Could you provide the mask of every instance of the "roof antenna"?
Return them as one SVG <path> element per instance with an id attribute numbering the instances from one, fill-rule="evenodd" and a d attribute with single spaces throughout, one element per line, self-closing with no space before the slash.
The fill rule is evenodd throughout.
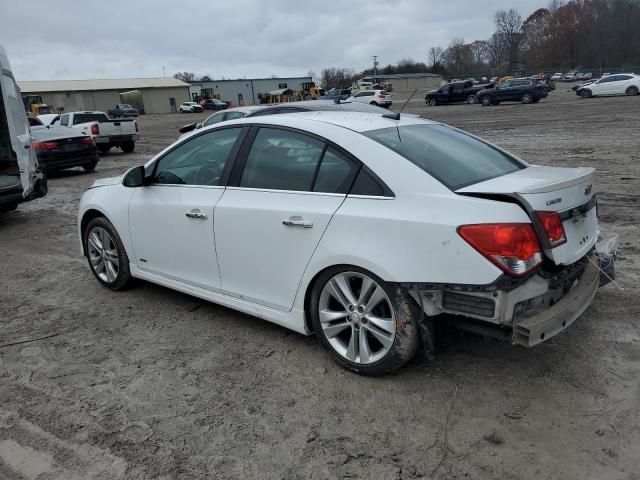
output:
<path id="1" fill-rule="evenodd" d="M 399 112 L 390 112 L 382 115 L 383 118 L 388 118 L 394 120 L 400 120 L 400 115 L 417 91 L 417 89 L 414 89 L 414 90 L 409 97 L 402 106 Z"/>

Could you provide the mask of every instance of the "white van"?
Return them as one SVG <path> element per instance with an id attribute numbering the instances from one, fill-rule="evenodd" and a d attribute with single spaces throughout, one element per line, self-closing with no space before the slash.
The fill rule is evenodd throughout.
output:
<path id="1" fill-rule="evenodd" d="M 14 210 L 20 203 L 44 196 L 47 192 L 46 176 L 39 170 L 36 153 L 32 147 L 29 127 L 20 92 L 12 73 L 5 50 L 0 45 L 0 212 Z"/>

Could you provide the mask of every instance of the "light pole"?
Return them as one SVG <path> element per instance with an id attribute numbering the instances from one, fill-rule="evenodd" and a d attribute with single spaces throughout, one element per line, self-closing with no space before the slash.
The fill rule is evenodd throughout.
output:
<path id="1" fill-rule="evenodd" d="M 378 56 L 376 55 L 373 56 L 373 57 L 374 75 L 377 76 L 377 68 L 379 63 L 377 60 Z"/>

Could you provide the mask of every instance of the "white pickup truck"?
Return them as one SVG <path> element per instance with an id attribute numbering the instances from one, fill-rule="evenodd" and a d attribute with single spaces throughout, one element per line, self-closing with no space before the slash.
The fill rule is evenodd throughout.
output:
<path id="1" fill-rule="evenodd" d="M 94 111 L 82 111 L 62 114 L 59 121 L 60 125 L 67 126 L 79 130 L 88 135 L 92 136 L 100 153 L 107 154 L 112 147 L 119 147 L 126 153 L 134 152 L 135 143 L 138 138 L 138 126 L 136 121 L 132 119 L 110 119 L 104 112 Z"/>

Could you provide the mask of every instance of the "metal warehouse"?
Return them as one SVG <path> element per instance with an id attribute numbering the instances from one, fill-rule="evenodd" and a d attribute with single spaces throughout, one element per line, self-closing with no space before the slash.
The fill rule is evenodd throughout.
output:
<path id="1" fill-rule="evenodd" d="M 164 113 L 175 112 L 181 103 L 189 100 L 189 84 L 173 78 L 133 78 L 127 79 L 60 80 L 52 81 L 22 81 L 18 82 L 23 96 L 30 95 L 38 95 L 42 97 L 42 102 L 50 106 L 54 112 L 61 111 L 69 112 L 81 110 L 89 110 L 106 111 L 121 103 L 127 103 L 137 108 L 142 113 Z"/>
<path id="2" fill-rule="evenodd" d="M 260 104 L 260 97 L 272 91 L 286 89 L 297 90 L 301 90 L 302 83 L 312 81 L 311 77 L 307 76 L 305 77 L 267 78 L 204 81 L 192 82 L 190 88 L 191 99 L 194 100 L 201 97 L 217 97 L 226 102 L 231 102 L 234 106 L 243 105 L 253 105 Z"/>
<path id="3" fill-rule="evenodd" d="M 403 90 L 410 90 L 428 88 L 438 88 L 440 85 L 443 79 L 442 75 L 427 73 L 403 73 L 399 74 L 380 74 L 373 76 L 364 77 L 362 80 L 376 80 L 372 83 L 390 82 L 394 91 Z"/>

